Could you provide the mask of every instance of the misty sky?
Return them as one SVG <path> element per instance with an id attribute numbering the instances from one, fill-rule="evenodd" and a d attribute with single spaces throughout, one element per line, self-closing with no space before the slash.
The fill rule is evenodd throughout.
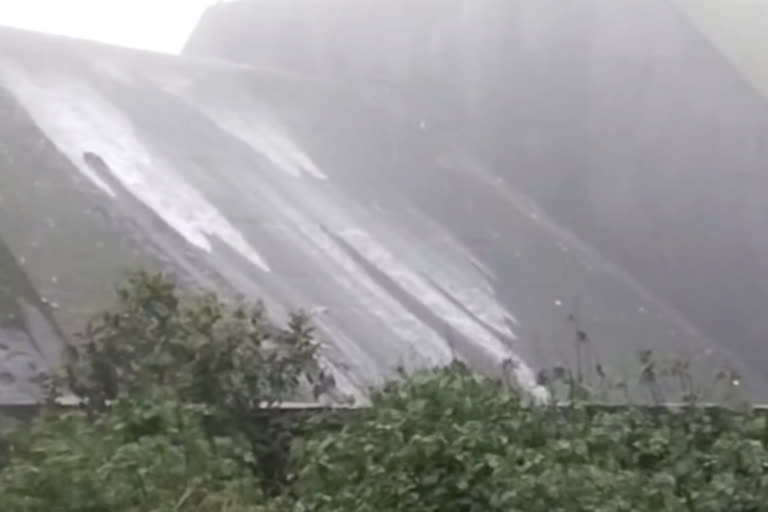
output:
<path id="1" fill-rule="evenodd" d="M 163 52 L 174 53 L 179 51 L 205 8 L 216 0 L 0 0 L 0 25 L 9 26 L 100 41 L 117 45 Z"/>

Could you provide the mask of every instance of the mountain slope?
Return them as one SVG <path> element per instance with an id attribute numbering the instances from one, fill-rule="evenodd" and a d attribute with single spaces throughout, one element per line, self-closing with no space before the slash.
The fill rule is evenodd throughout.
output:
<path id="1" fill-rule="evenodd" d="M 705 0 L 519 0 L 315 1 L 242 0 L 212 7 L 187 45 L 187 53 L 328 78 L 357 91 L 416 126 L 427 126 L 432 140 L 459 149 L 532 198 L 561 223 L 618 264 L 711 336 L 764 368 L 768 368 L 768 319 L 763 312 L 768 301 L 768 239 L 764 227 L 768 221 L 768 204 L 765 200 L 768 120 L 766 62 L 768 17 L 762 16 L 765 2 Z"/>
<path id="2" fill-rule="evenodd" d="M 461 147 L 450 144 L 430 127 L 373 106 L 354 91 L 297 76 L 182 58 L 166 57 L 6 29 L 0 31 L 0 191 L 0 235 L 16 263 L 3 263 L 18 274 L 18 263 L 65 333 L 72 334 L 87 314 L 100 310 L 121 270 L 140 263 L 172 269 L 188 282 L 265 301 L 279 319 L 292 307 L 311 308 L 326 345 L 323 354 L 344 392 L 359 393 L 390 375 L 399 364 L 413 367 L 443 363 L 458 354 L 485 371 L 497 370 L 505 357 L 515 359 L 518 378 L 532 387 L 536 368 L 572 357 L 574 329 L 566 317 L 574 311 L 594 340 L 593 350 L 608 367 L 644 347 L 694 354 L 713 352 L 713 364 L 728 361 L 750 378 L 756 392 L 768 390 L 748 353 L 730 354 L 730 347 L 715 344 L 594 250 L 562 228 L 504 176 Z M 29 357 L 58 347 L 59 340 L 50 336 L 25 349 Z"/>

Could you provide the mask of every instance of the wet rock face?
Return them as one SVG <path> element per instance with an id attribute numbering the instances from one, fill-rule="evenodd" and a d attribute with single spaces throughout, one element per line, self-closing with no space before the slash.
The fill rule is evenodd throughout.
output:
<path id="1" fill-rule="evenodd" d="M 33 320 L 48 309 L 66 334 L 76 331 L 85 317 L 104 308 L 122 271 L 135 265 L 155 265 L 171 270 L 192 284 L 264 301 L 279 321 L 296 307 L 310 308 L 323 343 L 322 357 L 342 395 L 358 395 L 403 368 L 434 366 L 459 356 L 484 371 L 511 370 L 524 385 L 536 386 L 536 369 L 573 355 L 574 312 L 606 369 L 644 347 L 689 354 L 713 353 L 713 364 L 726 360 L 741 369 L 757 393 L 768 393 L 758 362 L 764 351 L 746 349 L 733 354 L 730 346 L 713 341 L 592 246 L 593 240 L 575 235 L 522 186 L 525 167 L 513 161 L 520 147 L 549 163 L 531 161 L 536 182 L 579 197 L 605 199 L 583 208 L 620 214 L 621 194 L 597 187 L 604 181 L 574 179 L 566 186 L 558 181 L 559 162 L 580 162 L 579 145 L 570 139 L 567 128 L 581 119 L 583 104 L 557 103 L 523 128 L 506 125 L 507 114 L 499 113 L 494 130 L 456 114 L 456 126 L 473 133 L 463 138 L 457 128 L 414 105 L 412 110 L 374 101 L 349 90 L 304 77 L 197 60 L 159 56 L 0 29 L 0 193 L 13 190 L 0 201 L 0 234 L 9 254 L 0 265 L 29 280 L 12 284 L 12 290 L 28 290 L 0 303 L 0 312 L 17 310 Z M 50 338 L 47 323 L 27 320 L 14 327 L 27 333 L 26 344 Z M 627 174 L 604 172 L 608 184 L 627 184 Z M 559 134 L 555 141 L 534 151 L 542 133 Z M 618 145 L 610 163 L 631 162 Z M 621 214 L 629 232 L 638 234 L 626 213 Z M 53 343 L 35 349 L 47 359 Z M 578 87 L 567 98 L 581 98 Z M 556 113 L 568 113 L 567 124 Z"/>
<path id="2" fill-rule="evenodd" d="M 242 0 L 211 7 L 186 47 L 188 55 L 209 56 L 270 68 L 294 71 L 338 82 L 429 133 L 429 144 L 450 146 L 468 154 L 535 200 L 558 221 L 626 270 L 711 336 L 768 369 L 768 350 L 764 349 L 768 326 L 763 310 L 768 302 L 768 242 L 764 227 L 768 218 L 768 204 L 761 197 L 766 181 L 768 110 L 766 103 L 672 0 L 583 0 L 565 3 L 554 0 L 428 0 L 392 2 L 337 0 L 338 9 L 327 9 L 327 3 L 306 1 Z"/>
<path id="3" fill-rule="evenodd" d="M 0 328 L 0 404 L 33 403 L 40 399 L 42 390 L 36 378 L 48 367 L 34 347 L 35 343 L 25 331 L 4 328 Z"/>
<path id="4" fill-rule="evenodd" d="M 44 305 L 31 286 L 24 272 L 11 257 L 5 246 L 0 239 L 0 403 L 23 403 L 39 399 L 41 390 L 37 377 L 48 368 L 51 361 L 57 361 L 64 342 L 50 317 L 44 310 Z"/>

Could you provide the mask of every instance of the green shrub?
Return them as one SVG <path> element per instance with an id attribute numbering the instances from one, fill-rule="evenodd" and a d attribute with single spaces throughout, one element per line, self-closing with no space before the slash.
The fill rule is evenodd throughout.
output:
<path id="1" fill-rule="evenodd" d="M 262 493 L 276 494 L 283 484 L 291 434 L 254 413 L 297 394 L 302 383 L 324 379 L 314 362 L 316 347 L 306 317 L 296 313 L 284 329 L 271 323 L 262 305 L 230 304 L 209 293 L 190 293 L 182 290 L 170 276 L 136 271 L 117 290 L 116 305 L 91 320 L 79 343 L 71 348 L 62 371 L 46 379 L 50 392 L 48 410 L 29 425 L 23 425 L 9 436 L 10 458 L 0 477 L 0 510 L 112 511 L 197 510 L 252 510 L 242 504 L 263 504 Z M 71 393 L 82 402 L 78 411 L 62 412 L 55 404 L 60 397 Z"/>
<path id="2" fill-rule="evenodd" d="M 460 364 L 406 376 L 373 393 L 370 409 L 320 414 L 296 428 L 270 421 L 262 408 L 298 394 L 303 389 L 329 382 L 314 362 L 316 347 L 306 317 L 296 314 L 284 329 L 270 323 L 262 305 L 229 304 L 210 294 L 188 294 L 163 275 L 136 273 L 118 291 L 117 305 L 93 320 L 60 374 L 49 378 L 52 399 L 70 391 L 83 401 L 79 409 L 64 411 L 50 404 L 38 418 L 15 429 L 4 439 L 0 472 L 0 510 L 19 512 L 475 512 L 587 512 L 651 511 L 750 512 L 768 510 L 768 424 L 765 416 L 746 409 L 705 408 L 697 406 L 698 393 L 686 377 L 687 367 L 658 365 L 644 352 L 639 378 L 653 390 L 665 375 L 683 383 L 691 405 L 677 410 L 654 407 L 600 405 L 588 402 L 590 389 L 582 384 L 582 370 L 555 369 L 548 381 L 560 385 L 571 406 L 532 406 L 525 394 L 500 381 L 479 375 Z"/>
<path id="3" fill-rule="evenodd" d="M 216 413 L 207 419 L 206 430 L 209 434 L 245 436 L 249 444 L 252 459 L 246 465 L 272 494 L 282 485 L 290 434 L 266 421 L 255 421 L 254 412 L 298 395 L 302 384 L 310 385 L 329 381 L 315 363 L 316 346 L 307 316 L 294 312 L 286 327 L 278 327 L 269 318 L 263 304 L 227 303 L 211 292 L 192 293 L 182 289 L 169 275 L 134 272 L 117 290 L 117 301 L 114 307 L 98 315 L 89 323 L 80 343 L 71 349 L 63 372 L 50 380 L 52 397 L 60 396 L 63 390 L 70 391 L 83 401 L 83 407 L 92 415 L 106 411 L 109 400 L 154 397 L 158 392 L 180 402 L 207 406 Z"/>
<path id="4" fill-rule="evenodd" d="M 186 402 L 207 404 L 232 414 L 248 414 L 264 405 L 271 405 L 295 396 L 302 379 L 321 372 L 314 366 L 316 348 L 307 316 L 295 313 L 286 328 L 275 327 L 262 304 L 227 303 L 212 293 L 185 293 L 171 277 L 138 271 L 129 275 L 125 284 L 117 288 L 117 305 L 92 319 L 88 325 L 80 343 L 72 346 L 63 373 L 51 381 L 53 395 L 58 396 L 66 389 L 84 401 L 84 406 L 93 411 L 104 410 L 107 401 L 121 397 L 150 395 L 160 388 Z"/>
<path id="5" fill-rule="evenodd" d="M 768 456 L 765 418 L 723 410 L 687 409 L 678 413 L 644 408 L 604 409 L 578 405 L 568 408 L 528 406 L 519 393 L 457 365 L 447 369 L 422 373 L 373 395 L 373 407 L 360 421 L 352 421 L 338 433 L 327 433 L 308 441 L 299 451 L 295 484 L 307 511 L 423 511 L 427 512 L 504 511 L 548 512 L 561 511 L 768 511 Z"/>
<path id="6" fill-rule="evenodd" d="M 167 400 L 118 399 L 108 411 L 92 420 L 82 411 L 48 414 L 14 436 L 12 462 L 0 475 L 3 510 L 22 512 L 75 512 L 158 511 L 165 510 L 196 511 L 213 500 L 236 499 L 244 503 L 261 503 L 265 501 L 250 475 L 242 470 L 242 458 L 249 453 L 247 442 L 240 438 L 225 437 L 210 439 L 202 427 L 204 420 L 213 413 L 204 407 Z"/>

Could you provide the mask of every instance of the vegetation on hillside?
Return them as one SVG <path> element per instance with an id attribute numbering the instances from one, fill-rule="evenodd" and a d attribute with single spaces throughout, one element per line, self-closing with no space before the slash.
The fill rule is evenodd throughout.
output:
<path id="1" fill-rule="evenodd" d="M 228 303 L 211 294 L 184 294 L 172 279 L 161 275 L 136 273 L 119 289 L 116 305 L 93 320 L 60 374 L 47 379 L 52 398 L 70 392 L 82 400 L 81 408 L 63 411 L 51 402 L 33 422 L 20 424 L 3 436 L 5 449 L 0 454 L 0 509 L 17 512 L 244 512 L 551 511 L 768 511 L 768 421 L 747 409 L 703 408 L 692 405 L 676 411 L 641 407 L 605 408 L 587 403 L 588 393 L 562 368 L 551 372 L 548 384 L 565 381 L 572 403 L 567 407 L 532 405 L 524 393 L 499 380 L 475 374 L 461 363 L 401 377 L 373 394 L 371 408 L 326 413 L 277 422 L 263 409 L 330 381 L 314 362 L 317 348 L 306 316 L 295 314 L 286 327 L 274 327 L 262 306 Z M 640 375 L 647 380 L 652 363 L 648 359 Z"/>

